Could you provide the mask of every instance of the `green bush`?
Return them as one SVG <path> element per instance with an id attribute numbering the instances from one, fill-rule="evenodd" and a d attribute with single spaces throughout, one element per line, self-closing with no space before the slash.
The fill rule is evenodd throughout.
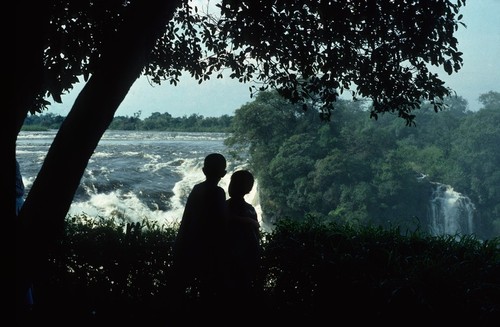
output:
<path id="1" fill-rule="evenodd" d="M 471 323 L 477 326 L 494 326 L 500 317 L 500 239 L 480 241 L 471 236 L 451 236 L 433 237 L 416 233 L 404 235 L 397 229 L 391 230 L 327 223 L 308 217 L 303 222 L 281 220 L 272 231 L 262 234 L 263 256 L 259 279 L 260 292 L 254 308 L 248 308 L 250 314 L 261 316 L 260 321 L 289 322 L 349 321 L 353 324 L 367 321 L 398 325 L 403 320 L 434 325 L 456 323 Z M 143 224 L 118 225 L 111 223 L 91 223 L 89 219 L 75 218 L 67 221 L 64 237 L 47 262 L 47 275 L 35 284 L 35 294 L 38 301 L 33 317 L 53 321 L 56 317 L 66 322 L 75 321 L 90 323 L 102 322 L 129 325 L 141 322 L 168 322 L 172 318 L 168 306 L 168 270 L 172 261 L 171 250 L 177 228 Z"/>

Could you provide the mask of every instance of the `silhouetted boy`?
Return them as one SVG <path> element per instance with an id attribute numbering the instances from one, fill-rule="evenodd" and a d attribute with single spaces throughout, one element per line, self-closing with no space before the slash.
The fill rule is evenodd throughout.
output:
<path id="1" fill-rule="evenodd" d="M 228 190 L 230 198 L 226 201 L 229 215 L 227 228 L 228 234 L 228 246 L 227 277 L 226 284 L 229 298 L 230 310 L 234 314 L 243 313 L 247 311 L 249 307 L 255 306 L 256 294 L 255 283 L 258 270 L 261 251 L 259 225 L 257 214 L 254 207 L 244 200 L 244 196 L 252 190 L 254 183 L 254 176 L 247 170 L 238 170 L 232 174 Z"/>
<path id="2" fill-rule="evenodd" d="M 203 310 L 210 311 L 210 307 L 216 304 L 218 293 L 221 289 L 222 279 L 222 263 L 224 251 L 224 234 L 227 214 L 225 203 L 226 198 L 225 191 L 217 184 L 226 173 L 226 158 L 222 155 L 215 152 L 205 157 L 203 169 L 206 180 L 194 186 L 188 197 L 173 249 L 173 274 L 171 282 L 175 293 L 181 302 L 187 297 L 197 299 Z"/>

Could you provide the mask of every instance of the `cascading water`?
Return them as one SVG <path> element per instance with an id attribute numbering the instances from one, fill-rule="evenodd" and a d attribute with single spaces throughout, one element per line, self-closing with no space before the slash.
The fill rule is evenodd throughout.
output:
<path id="1" fill-rule="evenodd" d="M 474 230 L 473 222 L 475 207 L 471 200 L 466 196 L 455 191 L 451 186 L 433 182 L 434 186 L 430 202 L 429 218 L 430 224 L 430 232 L 434 235 L 461 235 L 472 234 Z"/>

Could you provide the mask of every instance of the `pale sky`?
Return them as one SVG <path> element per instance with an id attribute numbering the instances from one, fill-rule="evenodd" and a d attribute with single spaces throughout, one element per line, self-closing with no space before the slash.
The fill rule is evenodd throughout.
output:
<path id="1" fill-rule="evenodd" d="M 137 80 L 115 114 L 115 116 L 132 116 L 141 110 L 141 119 L 149 117 L 153 112 L 168 113 L 175 117 L 181 117 L 185 115 L 198 114 L 207 117 L 218 117 L 225 114 L 233 115 L 236 109 L 253 100 L 250 96 L 249 84 L 242 84 L 227 77 L 220 79 L 213 78 L 200 84 L 187 75 L 182 77 L 180 83 L 176 86 L 165 83 L 159 86 L 149 84 L 146 78 L 142 77 Z M 500 34 L 500 0 L 467 0 L 466 5 L 461 12 L 464 16 L 462 20 L 468 28 L 460 27 L 456 35 L 459 42 L 458 48 L 463 54 L 464 66 L 459 72 L 449 75 L 443 71 L 437 71 L 446 84 L 467 100 L 471 110 L 478 110 L 481 106 L 477 100 L 480 95 L 492 91 L 500 92 Z M 63 104 L 54 103 L 49 108 L 49 112 L 62 115 L 67 115 L 78 93 L 84 85 L 79 84 L 68 94 L 63 96 Z"/>

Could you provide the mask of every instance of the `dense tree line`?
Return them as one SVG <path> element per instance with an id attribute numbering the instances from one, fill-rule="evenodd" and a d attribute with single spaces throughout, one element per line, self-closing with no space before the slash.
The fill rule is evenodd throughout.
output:
<path id="1" fill-rule="evenodd" d="M 197 114 L 186 115 L 181 117 L 174 117 L 167 112 L 164 113 L 154 112 L 148 118 L 140 119 L 141 113 L 140 111 L 131 116 L 115 116 L 109 127 L 110 130 L 138 130 L 149 131 L 153 130 L 160 131 L 174 131 L 197 132 L 229 132 L 233 116 L 223 115 L 219 117 L 207 117 Z M 51 113 L 31 115 L 26 117 L 22 130 L 37 130 L 58 129 L 63 121 L 65 117 Z"/>
<path id="2" fill-rule="evenodd" d="M 207 117 L 197 114 L 186 115 L 181 117 L 174 117 L 167 112 L 163 113 L 155 112 L 148 117 L 142 120 L 140 118 L 140 113 L 135 114 L 133 117 L 121 116 L 114 117 L 109 129 L 124 130 L 147 130 L 170 131 L 203 132 L 228 132 L 231 124 L 232 117 L 228 115 L 224 115 L 220 117 Z"/>
<path id="3" fill-rule="evenodd" d="M 398 226 L 404 230 L 428 227 L 427 206 L 429 202 L 432 181 L 450 185 L 457 191 L 468 196 L 477 207 L 476 234 L 485 239 L 500 235 L 500 153 L 497 148 L 500 143 L 500 93 L 490 92 L 479 97 L 484 107 L 477 112 L 468 111 L 465 99 L 459 97 L 447 99 L 447 109 L 436 112 L 430 104 L 424 104 L 416 115 L 415 126 L 407 126 L 390 114 L 379 115 L 378 119 L 367 119 L 368 106 L 362 102 L 338 101 L 330 122 L 319 121 L 314 110 L 304 111 L 301 106 L 291 105 L 276 93 L 260 93 L 256 100 L 237 109 L 233 122 L 233 132 L 226 142 L 237 154 L 247 150 L 250 155 L 250 164 L 259 181 L 259 192 L 262 208 L 267 220 L 273 222 L 279 217 L 301 219 L 308 213 L 333 221 L 389 227 Z"/>

